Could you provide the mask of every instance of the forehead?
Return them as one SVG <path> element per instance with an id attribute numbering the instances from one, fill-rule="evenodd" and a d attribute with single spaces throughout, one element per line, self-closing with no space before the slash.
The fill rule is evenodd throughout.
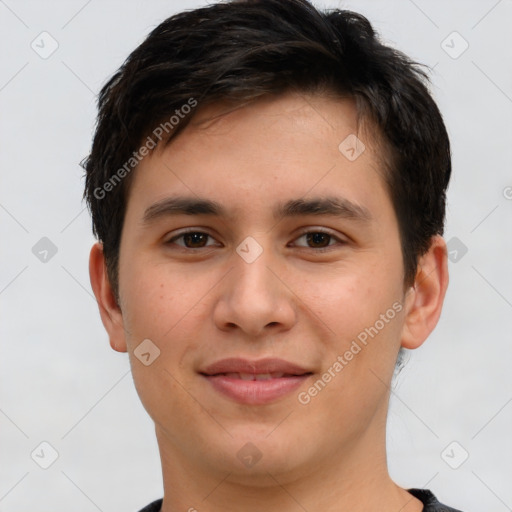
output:
<path id="1" fill-rule="evenodd" d="M 265 97 L 249 103 L 235 106 L 225 102 L 198 108 L 193 120 L 167 146 L 161 145 L 137 166 L 130 192 L 131 198 L 147 207 L 149 203 L 162 199 L 172 191 L 189 196 L 196 194 L 209 197 L 218 202 L 229 201 L 233 212 L 239 215 L 256 203 L 265 204 L 275 213 L 277 202 L 303 197 L 310 193 L 314 196 L 329 195 L 335 189 L 350 196 L 354 204 L 371 203 L 377 188 L 384 188 L 383 171 L 379 152 L 369 125 L 359 121 L 354 100 L 289 93 L 279 96 Z"/>
<path id="2" fill-rule="evenodd" d="M 219 136 L 226 135 L 232 130 L 241 128 L 245 131 L 253 127 L 255 131 L 265 127 L 269 128 L 279 122 L 285 123 L 287 131 L 305 132 L 312 138 L 318 137 L 331 131 L 347 131 L 360 134 L 368 129 L 359 120 L 355 100 L 351 98 L 344 98 L 325 95 L 301 93 L 293 91 L 279 94 L 266 95 L 247 102 L 237 103 L 226 101 L 215 102 L 198 108 L 196 114 L 192 119 L 186 130 L 189 136 L 193 134 L 209 136 Z M 286 133 L 282 133 L 283 141 L 286 137 Z M 365 139 L 370 135 L 365 133 Z"/>

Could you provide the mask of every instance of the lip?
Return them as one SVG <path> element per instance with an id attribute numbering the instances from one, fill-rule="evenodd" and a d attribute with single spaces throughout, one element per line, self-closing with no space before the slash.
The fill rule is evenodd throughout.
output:
<path id="1" fill-rule="evenodd" d="M 254 374 L 277 373 L 279 372 L 292 375 L 301 375 L 312 372 L 300 366 L 282 359 L 274 358 L 268 358 L 257 360 L 250 360 L 243 358 L 228 358 L 217 361 L 201 370 L 200 373 L 207 375 L 214 375 L 222 373 L 249 373 Z"/>
<path id="2" fill-rule="evenodd" d="M 291 393 L 299 387 L 305 380 L 311 376 L 312 372 L 300 366 L 281 359 L 270 358 L 258 360 L 251 360 L 240 358 L 231 358 L 218 361 L 206 367 L 198 373 L 212 385 L 214 390 L 239 403 L 254 405 L 261 405 L 273 402 Z M 248 380 L 251 376 L 264 375 L 265 380 Z M 243 374 L 243 378 L 239 374 Z"/>

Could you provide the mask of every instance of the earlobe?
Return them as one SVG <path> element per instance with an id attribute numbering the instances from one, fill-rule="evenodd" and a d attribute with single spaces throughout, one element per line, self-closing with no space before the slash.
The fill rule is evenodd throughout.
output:
<path id="1" fill-rule="evenodd" d="M 91 249 L 89 261 L 89 272 L 91 285 L 98 305 L 102 322 L 109 336 L 111 347 L 115 350 L 121 352 L 126 352 L 127 348 L 124 329 L 122 312 L 116 301 L 107 273 L 102 243 L 96 242 Z"/>
<path id="2" fill-rule="evenodd" d="M 406 300 L 406 315 L 402 333 L 401 346 L 408 349 L 415 349 L 422 345 L 437 324 L 440 316 L 448 284 L 448 269 L 446 243 L 440 235 L 432 237 L 430 249 L 420 259 L 414 285 L 407 293 Z"/>

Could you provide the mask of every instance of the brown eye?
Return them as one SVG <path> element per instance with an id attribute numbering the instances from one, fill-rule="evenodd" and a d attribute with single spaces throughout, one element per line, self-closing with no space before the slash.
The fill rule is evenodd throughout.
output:
<path id="1" fill-rule="evenodd" d="M 208 239 L 213 239 L 209 234 L 202 232 L 196 232 L 190 231 L 174 237 L 168 240 L 167 244 L 174 244 L 190 249 L 197 249 L 213 245 L 215 244 L 208 244 Z"/>
<path id="2" fill-rule="evenodd" d="M 315 248 L 320 247 L 324 247 L 328 246 L 332 236 L 326 233 L 320 232 L 314 232 L 305 234 L 307 242 L 310 246 Z"/>
<path id="3" fill-rule="evenodd" d="M 192 248 L 204 247 L 208 239 L 208 235 L 201 233 L 188 233 L 183 236 L 184 243 L 187 247 Z"/>
<path id="4" fill-rule="evenodd" d="M 334 235 L 327 232 L 321 231 L 309 231 L 304 233 L 295 240 L 295 245 L 302 248 L 311 249 L 317 249 L 321 250 L 330 247 L 343 245 L 345 242 L 341 239 Z"/>

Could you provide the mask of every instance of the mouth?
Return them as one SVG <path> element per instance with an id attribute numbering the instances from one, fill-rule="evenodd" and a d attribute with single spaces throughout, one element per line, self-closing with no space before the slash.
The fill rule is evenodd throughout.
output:
<path id="1" fill-rule="evenodd" d="M 247 381 L 262 381 L 274 379 L 293 377 L 299 376 L 300 375 L 288 374 L 283 372 L 261 373 L 257 374 L 249 373 L 243 373 L 231 372 L 227 373 L 220 373 L 211 376 L 222 375 L 228 378 L 237 379 Z"/>
<path id="2" fill-rule="evenodd" d="M 271 403 L 290 394 L 299 387 L 308 378 L 313 374 L 311 371 L 289 362 L 279 359 L 266 359 L 253 361 L 239 358 L 232 358 L 219 361 L 207 367 L 198 373 L 210 384 L 214 391 L 236 402 L 251 405 L 261 405 Z"/>

